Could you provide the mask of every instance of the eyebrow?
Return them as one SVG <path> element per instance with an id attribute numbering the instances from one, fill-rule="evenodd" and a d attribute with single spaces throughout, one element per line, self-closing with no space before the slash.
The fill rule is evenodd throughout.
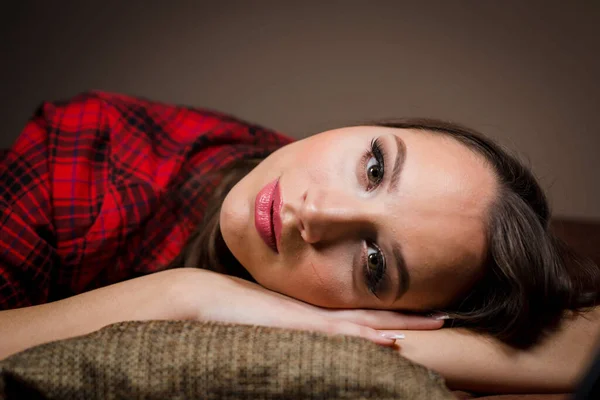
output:
<path id="1" fill-rule="evenodd" d="M 400 177 L 406 157 L 406 147 L 404 142 L 398 135 L 393 135 L 395 140 L 396 148 L 396 155 L 392 172 L 390 183 L 388 186 L 388 193 L 397 191 L 399 185 Z M 409 275 L 400 245 L 397 243 L 393 243 L 392 247 L 392 251 L 398 273 L 399 279 L 398 289 L 396 295 L 396 300 L 403 296 L 408 289 L 410 276 Z"/>
<path id="2" fill-rule="evenodd" d="M 388 187 L 388 193 L 391 193 L 393 191 L 397 191 L 399 184 L 401 171 L 402 171 L 406 157 L 406 147 L 402 139 L 397 136 L 398 135 L 393 135 L 395 139 L 396 147 L 397 150 L 393 168 L 390 183 Z"/>
<path id="3" fill-rule="evenodd" d="M 406 292 L 408 290 L 410 277 L 407 269 L 404 257 L 403 257 L 400 245 L 395 242 L 392 246 L 392 252 L 395 260 L 395 264 L 398 271 L 399 280 L 398 289 L 394 301 L 396 301 L 402 297 Z"/>

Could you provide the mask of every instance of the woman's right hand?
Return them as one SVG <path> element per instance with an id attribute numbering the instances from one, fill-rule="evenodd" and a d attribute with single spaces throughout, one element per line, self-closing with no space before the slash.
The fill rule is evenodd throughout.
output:
<path id="1" fill-rule="evenodd" d="M 358 309 L 352 310 L 327 309 L 311 305 L 269 290 L 257 284 L 238 278 L 198 269 L 181 269 L 181 291 L 193 319 L 278 327 L 292 329 L 318 331 L 330 334 L 338 334 L 362 337 L 378 344 L 392 346 L 396 338 L 386 337 L 378 330 L 426 330 L 437 329 L 443 326 L 443 321 L 421 316 L 403 314 L 395 311 L 365 310 Z"/>

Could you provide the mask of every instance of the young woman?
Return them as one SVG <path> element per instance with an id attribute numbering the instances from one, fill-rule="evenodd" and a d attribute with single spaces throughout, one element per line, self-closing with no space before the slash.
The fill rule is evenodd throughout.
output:
<path id="1" fill-rule="evenodd" d="M 600 274 L 596 265 L 570 252 L 548 229 L 550 214 L 544 194 L 530 172 L 490 140 L 466 128 L 433 120 L 399 120 L 332 130 L 295 142 L 275 132 L 213 112 L 165 105 L 121 95 L 96 92 L 82 95 L 65 103 L 45 103 L 24 130 L 12 150 L 3 155 L 0 170 L 1 227 L 0 256 L 0 358 L 40 343 L 87 333 L 119 320 L 196 319 L 267 325 L 360 336 L 391 347 L 401 330 L 405 337 L 396 348 L 405 356 L 441 372 L 452 387 L 492 391 L 565 391 L 572 388 L 586 365 L 600 327 L 595 308 L 599 301 Z M 447 318 L 447 329 L 439 329 Z"/>

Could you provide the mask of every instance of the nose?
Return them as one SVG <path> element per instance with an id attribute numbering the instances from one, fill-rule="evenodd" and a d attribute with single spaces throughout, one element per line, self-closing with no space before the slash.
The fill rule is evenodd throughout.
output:
<path id="1" fill-rule="evenodd" d="M 356 236 L 367 228 L 373 226 L 376 210 L 375 202 L 371 199 L 362 198 L 344 191 L 327 188 L 320 188 L 307 190 L 303 195 L 301 205 L 296 214 L 301 235 L 305 241 L 312 244 L 320 242 L 326 242 L 349 236 Z"/>

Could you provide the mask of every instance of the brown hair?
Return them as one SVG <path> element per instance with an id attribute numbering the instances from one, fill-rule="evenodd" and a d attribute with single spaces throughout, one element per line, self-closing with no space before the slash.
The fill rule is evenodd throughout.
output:
<path id="1" fill-rule="evenodd" d="M 517 159 L 491 140 L 473 130 L 457 124 L 431 119 L 398 119 L 371 124 L 379 126 L 419 130 L 448 135 L 482 156 L 496 173 L 500 190 L 488 214 L 487 229 L 488 253 L 484 277 L 475 286 L 467 296 L 445 310 L 453 319 L 452 326 L 462 326 L 490 334 L 514 346 L 523 348 L 533 345 L 545 334 L 555 329 L 563 317 L 566 310 L 581 311 L 598 304 L 600 299 L 600 270 L 592 261 L 577 254 L 551 232 L 550 225 L 551 212 L 545 195 L 533 174 Z"/>
<path id="2" fill-rule="evenodd" d="M 217 175 L 222 179 L 208 201 L 202 222 L 197 227 L 188 239 L 182 251 L 169 266 L 172 267 L 201 268 L 236 276 L 247 280 L 254 281 L 252 277 L 230 252 L 221 234 L 219 219 L 221 206 L 227 194 L 235 185 L 239 181 L 263 160 L 261 159 L 241 159 L 220 170 L 211 171 L 210 175 Z M 205 176 L 210 180 L 213 176 Z"/>
<path id="3" fill-rule="evenodd" d="M 488 334 L 516 347 L 526 348 L 557 327 L 567 310 L 582 311 L 600 303 L 600 270 L 592 261 L 576 254 L 550 231 L 550 209 L 543 191 L 532 173 L 517 159 L 491 140 L 473 130 L 457 124 L 431 119 L 398 119 L 370 123 L 366 125 L 418 130 L 448 135 L 482 156 L 495 172 L 499 183 L 500 191 L 488 215 L 488 252 L 484 276 L 472 289 L 467 296 L 444 310 L 452 317 L 451 326 L 460 326 Z M 262 160 L 243 160 L 222 171 L 214 171 L 224 178 L 208 205 L 204 220 L 192 235 L 174 265 L 190 267 L 197 266 L 250 279 L 252 278 L 230 253 L 221 236 L 219 225 L 220 206 L 228 191 Z"/>

